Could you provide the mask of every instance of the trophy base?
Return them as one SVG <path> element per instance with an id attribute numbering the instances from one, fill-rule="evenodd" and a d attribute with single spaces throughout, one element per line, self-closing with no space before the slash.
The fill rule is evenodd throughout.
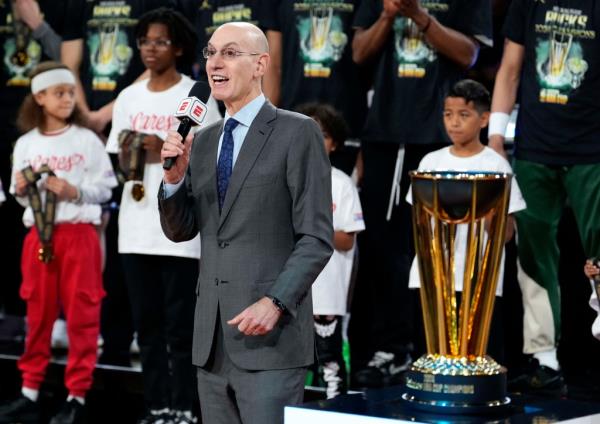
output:
<path id="1" fill-rule="evenodd" d="M 431 413 L 452 414 L 494 414 L 502 412 L 510 405 L 510 399 L 507 395 L 506 386 L 506 370 L 488 357 L 481 357 L 472 359 L 462 358 L 452 358 L 436 355 L 426 355 L 418 360 L 406 374 L 406 393 L 402 394 L 402 399 L 413 408 Z"/>

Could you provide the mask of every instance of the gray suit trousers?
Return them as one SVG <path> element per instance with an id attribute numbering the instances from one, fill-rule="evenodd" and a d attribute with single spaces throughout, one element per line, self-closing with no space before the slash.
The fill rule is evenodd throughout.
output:
<path id="1" fill-rule="evenodd" d="M 284 406 L 302 403 L 304 386 L 307 371 L 306 367 L 278 370 L 249 371 L 241 369 L 232 363 L 224 348 L 223 333 L 219 318 L 217 318 L 213 351 L 209 360 L 205 366 L 198 368 L 198 389 L 202 420 L 203 424 L 283 424 L 284 418 Z"/>

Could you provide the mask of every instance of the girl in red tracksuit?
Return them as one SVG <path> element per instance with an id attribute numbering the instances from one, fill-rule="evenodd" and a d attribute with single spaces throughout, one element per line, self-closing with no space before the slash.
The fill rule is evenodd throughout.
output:
<path id="1" fill-rule="evenodd" d="M 17 364 L 23 376 L 22 397 L 0 408 L 0 422 L 34 421 L 38 415 L 37 397 L 50 357 L 50 343 L 53 324 L 61 308 L 66 315 L 69 349 L 64 381 L 70 394 L 62 409 L 50 423 L 77 422 L 82 420 L 85 395 L 91 386 L 96 361 L 99 326 L 100 304 L 103 297 L 100 244 L 94 225 L 100 224 L 101 204 L 111 197 L 111 188 L 117 184 L 109 158 L 100 139 L 91 131 L 78 125 L 79 115 L 75 105 L 75 78 L 68 68 L 58 63 L 45 62 L 38 65 L 31 79 L 31 93 L 24 101 L 19 114 L 19 124 L 26 133 L 17 140 L 13 155 L 13 167 L 10 191 L 25 208 L 23 219 L 25 226 L 31 228 L 25 239 L 22 254 L 22 282 L 20 294 L 27 304 L 27 334 L 24 352 Z M 35 219 L 35 205 L 41 205 L 43 213 L 52 201 L 48 202 L 49 193 L 55 193 L 54 227 L 51 239 L 43 235 L 44 222 Z M 40 202 L 32 195 L 28 176 L 44 171 L 36 183 Z M 40 256 L 40 249 L 46 247 L 46 262 Z"/>

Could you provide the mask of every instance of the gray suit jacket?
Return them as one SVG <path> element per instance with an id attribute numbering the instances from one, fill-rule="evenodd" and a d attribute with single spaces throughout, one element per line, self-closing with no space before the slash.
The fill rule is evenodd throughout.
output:
<path id="1" fill-rule="evenodd" d="M 314 350 L 311 285 L 328 261 L 333 249 L 333 237 L 330 163 L 325 152 L 321 131 L 314 121 L 302 115 L 278 109 L 267 101 L 251 125 L 233 169 L 222 211 L 219 216 L 216 177 L 217 149 L 223 125 L 221 121 L 203 129 L 195 137 L 185 182 L 175 194 L 165 200 L 159 192 L 159 205 L 162 228 L 167 237 L 175 242 L 190 240 L 200 231 L 202 251 L 195 316 L 193 359 L 195 365 L 203 367 L 210 355 L 218 310 L 224 334 L 224 346 L 232 361 L 240 368 L 249 370 L 280 369 L 307 366 L 313 362 Z M 271 332 L 264 336 L 246 336 L 225 322 L 267 294 L 278 298 L 288 309 Z"/>

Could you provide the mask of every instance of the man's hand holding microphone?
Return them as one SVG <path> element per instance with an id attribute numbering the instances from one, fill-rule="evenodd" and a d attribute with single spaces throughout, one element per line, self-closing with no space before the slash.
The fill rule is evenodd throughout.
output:
<path id="1" fill-rule="evenodd" d="M 189 134 L 192 127 L 200 125 L 206 114 L 207 109 L 206 104 L 210 95 L 210 87 L 205 82 L 196 82 L 190 91 L 188 96 L 181 101 L 175 114 L 180 121 L 177 131 L 169 131 L 161 150 L 161 161 L 163 162 L 164 176 L 164 182 L 168 184 L 176 184 L 183 180 L 189 163 L 190 153 L 192 144 L 193 134 Z"/>

